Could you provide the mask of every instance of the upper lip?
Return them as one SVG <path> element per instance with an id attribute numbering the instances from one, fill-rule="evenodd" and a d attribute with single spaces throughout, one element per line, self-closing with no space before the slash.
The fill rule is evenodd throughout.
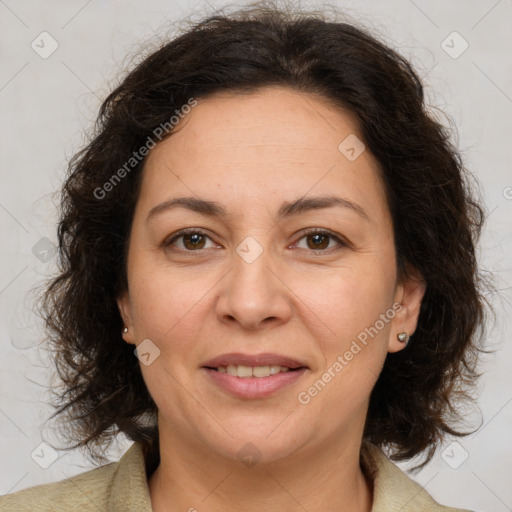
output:
<path id="1" fill-rule="evenodd" d="M 216 357 L 204 363 L 202 367 L 208 367 L 215 368 L 221 366 L 235 365 L 251 366 L 249 367 L 277 365 L 294 369 L 307 366 L 298 361 L 286 356 L 272 353 L 265 353 L 252 355 L 240 353 L 228 353 Z"/>

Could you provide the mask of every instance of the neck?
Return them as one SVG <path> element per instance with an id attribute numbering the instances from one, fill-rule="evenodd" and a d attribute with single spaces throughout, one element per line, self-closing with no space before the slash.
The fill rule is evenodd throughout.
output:
<path id="1" fill-rule="evenodd" d="M 191 440 L 178 439 L 170 430 L 161 429 L 160 434 L 160 464 L 149 479 L 152 508 L 155 512 L 198 511 L 207 509 L 212 512 L 238 512 L 241 508 L 248 512 L 264 511 L 269 512 L 294 512 L 301 509 L 313 512 L 342 509 L 347 512 L 372 512 L 372 485 L 365 477 L 359 463 L 361 439 L 329 440 L 321 446 L 316 445 L 307 450 L 303 449 L 284 459 L 264 463 L 259 461 L 252 465 L 244 465 L 240 461 L 224 458 Z"/>

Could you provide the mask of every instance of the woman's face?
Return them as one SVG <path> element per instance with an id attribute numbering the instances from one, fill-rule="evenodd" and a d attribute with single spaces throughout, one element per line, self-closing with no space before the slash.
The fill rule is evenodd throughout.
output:
<path id="1" fill-rule="evenodd" d="M 370 395 L 388 353 L 403 349 L 396 334 L 414 331 L 424 287 L 416 281 L 397 283 L 392 222 L 374 157 L 363 147 L 355 119 L 316 96 L 276 86 L 250 95 L 220 95 L 199 101 L 175 128 L 173 134 L 154 148 L 147 157 L 132 226 L 128 258 L 129 292 L 118 301 L 128 331 L 123 339 L 138 346 L 144 380 L 159 410 L 160 430 L 211 449 L 212 453 L 235 459 L 248 450 L 257 450 L 258 457 L 270 461 L 297 454 L 313 453 L 336 440 L 360 441 Z M 299 365 L 302 369 L 248 377 L 253 373 L 260 375 Z M 231 363 L 229 369 L 207 369 Z M 265 353 L 269 359 L 250 359 Z M 189 198 L 171 205 L 177 198 Z"/>

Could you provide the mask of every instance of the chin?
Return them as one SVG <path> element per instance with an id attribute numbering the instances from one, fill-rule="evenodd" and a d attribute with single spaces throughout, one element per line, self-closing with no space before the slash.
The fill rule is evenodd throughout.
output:
<path id="1" fill-rule="evenodd" d="M 251 467 L 256 464 L 260 466 L 284 459 L 290 455 L 296 450 L 296 446 L 286 446 L 279 443 L 271 442 L 263 437 L 262 439 L 246 439 L 238 438 L 230 443 L 228 446 L 220 446 L 216 445 L 211 447 L 213 451 L 215 451 L 221 456 L 231 460 L 240 462 L 248 467 Z"/>
<path id="2" fill-rule="evenodd" d="M 225 424 L 225 429 L 233 435 L 223 437 L 228 442 L 219 447 L 218 443 L 212 448 L 227 458 L 241 460 L 247 457 L 260 463 L 271 462 L 282 459 L 290 455 L 298 449 L 297 436 L 297 431 L 291 432 L 283 425 L 283 415 L 262 417 L 255 415 L 250 415 Z"/>

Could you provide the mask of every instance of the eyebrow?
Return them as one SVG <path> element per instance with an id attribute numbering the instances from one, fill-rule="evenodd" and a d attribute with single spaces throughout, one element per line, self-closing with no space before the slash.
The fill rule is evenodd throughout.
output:
<path id="1" fill-rule="evenodd" d="M 280 220 L 294 216 L 308 211 L 333 207 L 338 207 L 350 209 L 366 220 L 370 220 L 369 216 L 362 206 L 347 199 L 335 196 L 330 195 L 307 198 L 303 197 L 291 202 L 283 202 L 277 213 L 277 219 Z M 226 209 L 219 203 L 212 201 L 205 200 L 194 197 L 182 197 L 169 200 L 157 205 L 150 210 L 145 222 L 160 214 L 178 208 L 183 208 L 210 217 L 217 217 L 219 218 L 228 216 Z"/>

